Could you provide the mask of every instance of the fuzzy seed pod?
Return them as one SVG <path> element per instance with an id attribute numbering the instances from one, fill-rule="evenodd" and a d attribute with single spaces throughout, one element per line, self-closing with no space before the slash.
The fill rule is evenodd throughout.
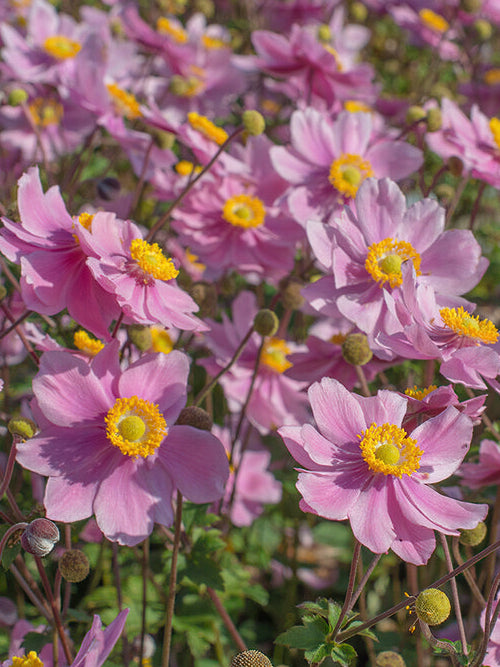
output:
<path id="1" fill-rule="evenodd" d="M 176 422 L 177 425 L 188 425 L 203 430 L 210 431 L 212 427 L 212 420 L 207 412 L 202 408 L 195 406 L 189 406 L 182 409 Z"/>
<path id="2" fill-rule="evenodd" d="M 362 366 L 366 364 L 371 360 L 373 353 L 369 347 L 366 335 L 361 333 L 348 334 L 342 344 L 342 355 L 345 361 L 350 364 Z"/>
<path id="3" fill-rule="evenodd" d="M 214 317 L 217 305 L 217 291 L 214 285 L 207 282 L 200 281 L 192 285 L 190 292 L 193 299 L 195 301 L 199 308 L 198 316 L 202 318 L 207 317 Z"/>
<path id="4" fill-rule="evenodd" d="M 487 532 L 487 527 L 485 523 L 481 521 L 477 525 L 474 529 L 464 529 L 460 531 L 460 535 L 459 540 L 460 544 L 467 546 L 477 546 L 483 541 L 486 536 Z"/>
<path id="5" fill-rule="evenodd" d="M 330 27 L 328 24 L 322 24 L 318 27 L 317 34 L 318 40 L 323 43 L 328 43 L 332 40 L 332 35 Z"/>
<path id="6" fill-rule="evenodd" d="M 261 309 L 255 316 L 253 324 L 256 332 L 263 336 L 273 336 L 277 331 L 279 324 L 278 318 L 274 312 L 268 309 Z"/>
<path id="7" fill-rule="evenodd" d="M 265 119 L 258 111 L 254 110 L 247 110 L 243 112 L 242 118 L 242 122 L 247 133 L 252 136 L 257 136 L 262 134 L 265 130 Z"/>
<path id="8" fill-rule="evenodd" d="M 255 650 L 247 650 L 234 656 L 229 667 L 272 667 L 272 664 L 268 657 L 259 651 Z"/>
<path id="9" fill-rule="evenodd" d="M 69 549 L 61 557 L 59 561 L 59 569 L 62 576 L 65 580 L 71 583 L 77 583 L 83 581 L 88 575 L 90 568 L 89 562 L 87 557 L 83 551 L 76 549 Z"/>
<path id="10" fill-rule="evenodd" d="M 427 112 L 422 106 L 413 105 L 408 108 L 406 116 L 406 121 L 409 125 L 419 121 L 425 120 L 427 116 Z"/>
<path id="11" fill-rule="evenodd" d="M 24 89 L 20 88 L 16 88 L 11 90 L 8 96 L 7 103 L 11 106 L 19 106 L 27 101 L 28 97 L 28 93 Z"/>
<path id="12" fill-rule="evenodd" d="M 50 553 L 60 538 L 59 530 L 53 522 L 45 518 L 36 518 L 25 529 L 21 537 L 21 545 L 25 551 L 39 557 L 44 557 Z"/>
<path id="13" fill-rule="evenodd" d="M 441 111 L 438 107 L 434 107 L 429 109 L 427 113 L 427 128 L 429 132 L 435 132 L 441 129 L 442 125 L 442 116 Z"/>
<path id="14" fill-rule="evenodd" d="M 406 667 L 406 663 L 401 655 L 393 651 L 384 651 L 376 655 L 376 667 Z"/>
<path id="15" fill-rule="evenodd" d="M 451 607 L 449 599 L 443 591 L 435 588 L 430 588 L 421 592 L 418 596 L 415 603 L 415 612 L 418 618 L 428 625 L 432 626 L 441 624 L 447 619 L 450 613 Z"/>
<path id="16" fill-rule="evenodd" d="M 37 430 L 37 425 L 32 420 L 25 418 L 20 417 L 18 418 L 14 418 L 9 421 L 7 427 L 9 431 L 13 436 L 17 436 L 19 438 L 23 441 L 27 440 L 34 436 Z"/>
<path id="17" fill-rule="evenodd" d="M 284 284 L 285 285 L 280 284 L 281 290 L 281 298 L 284 308 L 291 310 L 297 310 L 302 306 L 305 300 L 301 293 L 303 285 L 299 282 L 293 280 Z"/>
<path id="18" fill-rule="evenodd" d="M 141 325 L 132 325 L 128 327 L 128 336 L 131 341 L 140 351 L 144 351 L 148 350 L 152 347 L 153 341 L 151 331 L 149 327 Z"/>

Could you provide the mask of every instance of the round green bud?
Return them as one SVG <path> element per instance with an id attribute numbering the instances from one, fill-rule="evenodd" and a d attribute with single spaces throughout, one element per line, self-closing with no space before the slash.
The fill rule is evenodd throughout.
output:
<path id="1" fill-rule="evenodd" d="M 393 651 L 384 651 L 376 655 L 376 667 L 406 667 L 406 663 L 401 655 Z"/>
<path id="2" fill-rule="evenodd" d="M 181 96 L 185 95 L 188 91 L 190 87 L 188 80 L 184 77 L 176 74 L 171 77 L 168 88 L 171 93 L 175 95 Z"/>
<path id="3" fill-rule="evenodd" d="M 243 112 L 242 118 L 242 122 L 248 134 L 252 136 L 257 136 L 262 134 L 265 130 L 265 120 L 261 113 L 255 110 L 247 110 Z"/>
<path id="4" fill-rule="evenodd" d="M 215 15 L 215 6 L 212 0 L 195 0 L 195 3 L 194 3 L 196 11 L 200 12 L 210 19 Z"/>
<path id="5" fill-rule="evenodd" d="M 418 618 L 428 625 L 432 626 L 441 624 L 447 619 L 450 613 L 451 607 L 449 599 L 444 592 L 436 588 L 430 588 L 421 592 L 418 596 L 415 603 L 415 612 Z"/>
<path id="6" fill-rule="evenodd" d="M 277 332 L 279 324 L 279 320 L 275 313 L 268 309 L 261 309 L 256 315 L 253 322 L 255 331 L 262 336 L 273 336 Z"/>
<path id="7" fill-rule="evenodd" d="M 492 37 L 493 31 L 492 24 L 484 19 L 477 19 L 473 25 L 475 30 L 478 37 L 481 41 L 486 41 Z"/>
<path id="8" fill-rule="evenodd" d="M 417 105 L 413 105 L 408 108 L 406 116 L 406 123 L 411 124 L 421 121 L 425 120 L 427 116 L 426 110 L 422 107 Z"/>
<path id="9" fill-rule="evenodd" d="M 368 13 L 367 7 L 361 2 L 353 2 L 350 7 L 351 16 L 354 21 L 362 23 L 367 19 Z"/>
<path id="10" fill-rule="evenodd" d="M 150 349 L 153 345 L 153 341 L 151 331 L 148 326 L 140 325 L 130 325 L 128 328 L 128 336 L 131 342 L 141 351 L 146 351 Z"/>
<path id="11" fill-rule="evenodd" d="M 174 134 L 170 132 L 161 130 L 156 128 L 153 133 L 153 137 L 157 146 L 164 150 L 169 150 L 173 148 L 176 140 L 176 138 Z"/>
<path id="12" fill-rule="evenodd" d="M 477 546 L 483 541 L 486 536 L 487 532 L 487 527 L 485 523 L 480 521 L 475 528 L 471 529 L 465 529 L 460 531 L 460 535 L 459 540 L 460 544 L 467 546 Z"/>
<path id="13" fill-rule="evenodd" d="M 20 88 L 16 88 L 11 90 L 8 96 L 8 104 L 11 106 L 19 106 L 26 102 L 28 98 L 28 93 L 24 89 Z"/>
<path id="14" fill-rule="evenodd" d="M 71 583 L 78 583 L 84 580 L 89 573 L 90 567 L 88 559 L 83 551 L 76 549 L 69 549 L 61 557 L 58 564 L 61 575 L 65 580 Z"/>
<path id="15" fill-rule="evenodd" d="M 455 194 L 455 189 L 451 185 L 444 183 L 440 183 L 435 188 L 435 192 L 439 199 L 445 202 L 450 202 Z"/>
<path id="16" fill-rule="evenodd" d="M 320 42 L 324 43 L 328 43 L 332 40 L 332 35 L 330 27 L 328 24 L 321 24 L 318 28 L 317 33 L 317 37 Z"/>
<path id="17" fill-rule="evenodd" d="M 458 177 L 462 176 L 464 166 L 463 161 L 457 156 L 450 156 L 447 161 L 447 165 L 450 172 L 453 176 Z"/>
<path id="18" fill-rule="evenodd" d="M 18 417 L 19 418 L 14 418 L 9 421 L 7 427 L 10 433 L 15 436 L 19 437 L 23 441 L 27 440 L 34 436 L 37 430 L 37 425 L 31 420 L 26 418 Z"/>
<path id="19" fill-rule="evenodd" d="M 366 335 L 362 333 L 348 334 L 342 344 L 342 356 L 347 363 L 354 365 L 362 366 L 368 363 L 372 359 L 373 354 L 368 344 L 368 340 Z"/>
<path id="20" fill-rule="evenodd" d="M 442 128 L 442 117 L 441 110 L 437 107 L 433 107 L 428 110 L 427 115 L 427 128 L 429 132 L 435 132 Z"/>
<path id="21" fill-rule="evenodd" d="M 248 650 L 235 655 L 230 663 L 230 667 L 273 667 L 271 662 L 268 657 L 259 651 L 255 650 Z"/>
<path id="22" fill-rule="evenodd" d="M 288 282 L 281 286 L 281 298 L 283 306 L 288 310 L 297 310 L 304 304 L 304 298 L 301 293 L 303 286 L 300 282 L 293 281 Z"/>
<path id="23" fill-rule="evenodd" d="M 461 0 L 461 8 L 465 11 L 469 13 L 476 13 L 481 9 L 482 5 L 482 0 Z"/>
<path id="24" fill-rule="evenodd" d="M 202 408 L 195 406 L 188 406 L 182 409 L 176 422 L 177 425 L 187 425 L 199 429 L 209 431 L 211 430 L 213 422 L 209 414 Z"/>

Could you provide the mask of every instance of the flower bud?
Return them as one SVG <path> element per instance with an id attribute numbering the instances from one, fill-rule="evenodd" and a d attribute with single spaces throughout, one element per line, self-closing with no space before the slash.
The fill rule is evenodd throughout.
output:
<path id="1" fill-rule="evenodd" d="M 428 110 L 427 115 L 427 128 L 429 132 L 435 132 L 441 129 L 442 125 L 442 117 L 441 110 L 437 107 L 433 107 Z"/>
<path id="2" fill-rule="evenodd" d="M 89 562 L 87 557 L 83 551 L 76 549 L 71 549 L 64 552 L 60 559 L 58 564 L 61 575 L 65 580 L 71 583 L 78 583 L 84 580 L 88 575 L 90 568 Z"/>
<path id="3" fill-rule="evenodd" d="M 353 20 L 361 23 L 365 21 L 367 17 L 368 13 L 367 7 L 361 2 L 356 1 L 351 4 L 350 9 L 351 15 Z"/>
<path id="4" fill-rule="evenodd" d="M 11 90 L 8 96 L 8 104 L 11 106 L 19 106 L 27 101 L 28 97 L 28 93 L 24 89 L 20 88 L 16 88 Z"/>
<path id="5" fill-rule="evenodd" d="M 263 116 L 258 111 L 254 110 L 247 110 L 243 112 L 242 118 L 242 122 L 248 134 L 252 136 L 257 136 L 262 134 L 265 130 L 265 121 Z"/>
<path id="6" fill-rule="evenodd" d="M 452 200 L 455 194 L 455 189 L 450 185 L 446 183 L 439 183 L 435 188 L 435 192 L 439 199 L 446 203 Z"/>
<path id="7" fill-rule="evenodd" d="M 200 281 L 192 285 L 190 292 L 193 299 L 199 307 L 199 311 L 198 314 L 200 318 L 214 316 L 217 304 L 217 292 L 215 286 L 207 282 Z"/>
<path id="8" fill-rule="evenodd" d="M 256 332 L 263 336 L 273 336 L 277 332 L 279 324 L 278 318 L 274 312 L 268 309 L 261 309 L 255 316 L 253 324 Z"/>
<path id="9" fill-rule="evenodd" d="M 150 349 L 153 344 L 153 340 L 150 328 L 146 326 L 140 325 L 132 325 L 128 327 L 128 336 L 132 343 L 141 351 L 145 351 Z"/>
<path id="10" fill-rule="evenodd" d="M 430 588 L 421 592 L 418 596 L 415 603 L 415 613 L 419 619 L 428 625 L 432 626 L 441 624 L 448 618 L 451 608 L 450 602 L 446 594 L 441 590 L 434 588 Z"/>
<path id="11" fill-rule="evenodd" d="M 212 427 L 212 420 L 208 413 L 202 408 L 195 406 L 188 406 L 182 409 L 176 422 L 177 425 L 188 425 L 203 430 L 210 431 Z"/>
<path id="12" fill-rule="evenodd" d="M 368 344 L 368 340 L 366 335 L 362 333 L 348 334 L 342 344 L 342 356 L 347 363 L 360 366 L 367 364 L 372 358 L 373 354 Z"/>
<path id="13" fill-rule="evenodd" d="M 169 90 L 172 94 L 180 96 L 184 96 L 189 90 L 190 86 L 188 79 L 178 74 L 174 74 L 171 78 L 169 84 Z"/>
<path id="14" fill-rule="evenodd" d="M 53 522 L 45 518 L 36 518 L 25 529 L 21 537 L 21 544 L 24 550 L 36 556 L 43 557 L 49 554 L 60 538 L 59 530 Z"/>
<path id="15" fill-rule="evenodd" d="M 447 165 L 449 170 L 452 175 L 459 178 L 462 174 L 464 166 L 463 161 L 457 156 L 450 156 L 447 161 Z"/>
<path id="16" fill-rule="evenodd" d="M 209 19 L 213 17 L 215 13 L 215 6 L 212 0 L 195 0 L 194 5 L 196 11 L 200 12 L 205 15 Z"/>
<path id="17" fill-rule="evenodd" d="M 459 540 L 460 544 L 467 546 L 477 546 L 483 541 L 486 536 L 487 532 L 487 527 L 485 523 L 480 521 L 475 528 L 471 529 L 464 529 L 460 531 L 460 535 Z"/>
<path id="18" fill-rule="evenodd" d="M 483 19 L 477 19 L 474 23 L 474 28 L 478 37 L 482 41 L 487 41 L 491 37 L 493 33 L 493 29 L 491 23 Z"/>
<path id="19" fill-rule="evenodd" d="M 384 651 L 376 655 L 376 667 L 406 667 L 406 663 L 401 655 L 393 651 Z"/>
<path id="20" fill-rule="evenodd" d="M 121 187 L 119 180 L 113 177 L 107 177 L 100 179 L 97 183 L 96 188 L 98 196 L 105 201 L 113 201 L 119 195 Z"/>
<path id="21" fill-rule="evenodd" d="M 297 281 L 292 280 L 283 286 L 280 284 L 281 290 L 281 298 L 284 308 L 291 310 L 297 310 L 302 306 L 305 300 L 301 293 L 303 285 Z"/>
<path id="22" fill-rule="evenodd" d="M 422 106 L 413 105 L 408 108 L 406 115 L 406 121 L 409 125 L 419 121 L 425 120 L 427 116 L 427 112 Z"/>
<path id="23" fill-rule="evenodd" d="M 461 8 L 465 11 L 469 13 L 476 13 L 481 9 L 482 5 L 482 0 L 461 0 Z"/>
<path id="24" fill-rule="evenodd" d="M 259 651 L 255 650 L 248 650 L 235 655 L 230 663 L 230 667 L 272 667 L 272 664 L 268 657 Z"/>
<path id="25" fill-rule="evenodd" d="M 27 440 L 34 436 L 37 430 L 37 425 L 31 420 L 26 418 L 18 417 L 19 418 L 14 418 L 9 421 L 7 427 L 9 431 L 13 436 L 17 436 L 19 438 L 23 441 Z"/>
<path id="26" fill-rule="evenodd" d="M 318 27 L 317 34 L 318 40 L 323 43 L 328 43 L 332 40 L 332 35 L 330 27 L 328 24 L 322 24 Z"/>

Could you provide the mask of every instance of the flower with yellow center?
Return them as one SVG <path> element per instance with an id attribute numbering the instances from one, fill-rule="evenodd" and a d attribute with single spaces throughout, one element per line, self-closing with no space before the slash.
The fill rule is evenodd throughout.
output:
<path id="1" fill-rule="evenodd" d="M 292 367 L 292 363 L 286 359 L 286 355 L 290 354 L 291 351 L 284 340 L 272 337 L 265 341 L 264 346 L 262 350 L 260 359 L 261 363 L 274 371 L 278 373 L 282 373 L 289 368 Z"/>
<path id="2" fill-rule="evenodd" d="M 474 316 L 462 307 L 457 308 L 443 308 L 439 311 L 444 324 L 460 336 L 466 337 L 472 340 L 476 345 L 485 344 L 493 344 L 497 342 L 499 336 L 499 332 L 493 323 L 487 318 L 480 320 L 479 316 Z"/>
<path id="3" fill-rule="evenodd" d="M 202 134 L 209 139 L 220 145 L 222 145 L 228 138 L 227 132 L 223 129 L 218 127 L 206 117 L 194 112 L 190 112 L 187 117 L 189 123 L 194 129 Z"/>
<path id="4" fill-rule="evenodd" d="M 380 426 L 372 423 L 370 427 L 357 436 L 360 440 L 360 447 L 363 458 L 373 472 L 400 477 L 404 474 L 410 475 L 421 467 L 419 461 L 424 451 L 418 448 L 416 440 L 408 437 L 405 430 L 394 425 L 386 423 Z"/>
<path id="5" fill-rule="evenodd" d="M 155 452 L 168 432 L 166 421 L 160 412 L 158 406 L 148 401 L 134 396 L 130 398 L 118 398 L 113 406 L 108 412 L 105 418 L 106 428 L 106 435 L 113 445 L 119 448 L 123 454 L 135 458 L 139 456 L 146 458 Z"/>
<path id="6" fill-rule="evenodd" d="M 403 262 L 411 260 L 415 269 L 417 275 L 421 275 L 420 266 L 421 260 L 420 256 L 410 243 L 389 237 L 380 242 L 371 244 L 368 249 L 367 257 L 365 261 L 365 267 L 367 271 L 378 284 L 382 288 L 387 281 L 392 289 L 399 286 L 403 283 L 403 278 L 401 269 Z"/>
<path id="7" fill-rule="evenodd" d="M 372 107 L 362 102 L 355 100 L 346 100 L 344 103 L 344 109 L 351 113 L 361 112 L 370 113 L 373 111 Z"/>
<path id="8" fill-rule="evenodd" d="M 354 198 L 360 185 L 365 179 L 374 175 L 370 162 L 355 154 L 343 154 L 333 161 L 330 168 L 329 177 L 330 183 L 342 194 L 348 197 Z"/>
<path id="9" fill-rule="evenodd" d="M 492 86 L 500 84 L 500 68 L 493 68 L 486 71 L 483 76 L 483 80 L 487 85 Z"/>
<path id="10" fill-rule="evenodd" d="M 167 354 L 173 350 L 173 343 L 172 339 L 169 334 L 165 329 L 158 327 L 152 326 L 150 329 L 152 341 L 152 348 L 154 352 L 161 352 Z"/>
<path id="11" fill-rule="evenodd" d="M 432 392 L 437 389 L 437 385 L 430 385 L 427 387 L 422 389 L 418 389 L 417 385 L 415 385 L 411 388 L 405 389 L 405 395 L 418 400 L 422 400 L 428 395 Z"/>
<path id="12" fill-rule="evenodd" d="M 494 117 L 490 119 L 489 124 L 490 130 L 492 134 L 495 143 L 498 149 L 500 149 L 500 119 Z"/>
<path id="13" fill-rule="evenodd" d="M 39 127 L 46 127 L 52 125 L 59 125 L 63 116 L 63 107 L 61 103 L 55 100 L 38 97 L 28 104 L 29 113 L 34 124 Z"/>
<path id="14" fill-rule="evenodd" d="M 435 32 L 442 34 L 448 30 L 450 26 L 448 22 L 442 16 L 427 8 L 424 8 L 419 11 L 419 16 L 423 24 Z"/>
<path id="15" fill-rule="evenodd" d="M 175 267 L 171 258 L 166 258 L 157 243 L 151 244 L 141 239 L 135 239 L 131 242 L 130 249 L 131 256 L 141 271 L 141 279 L 144 284 L 148 284 L 154 279 L 168 281 L 176 278 L 179 272 Z"/>
<path id="16" fill-rule="evenodd" d="M 114 83 L 110 84 L 107 84 L 106 87 L 111 98 L 115 109 L 117 113 L 129 119 L 134 119 L 142 116 L 139 103 L 132 93 L 127 92 Z"/>
<path id="17" fill-rule="evenodd" d="M 49 37 L 45 40 L 43 45 L 46 52 L 53 57 L 59 60 L 64 60 L 74 58 L 81 49 L 81 44 L 78 42 L 70 39 L 63 35 L 54 35 Z"/>
<path id="18" fill-rule="evenodd" d="M 77 330 L 74 334 L 73 340 L 75 347 L 90 357 L 94 357 L 98 352 L 104 348 L 104 343 L 97 339 L 90 337 L 88 333 L 83 330 Z"/>
<path id="19" fill-rule="evenodd" d="M 176 42 L 180 44 L 186 43 L 188 40 L 188 35 L 184 29 L 173 24 L 170 20 L 165 17 L 159 17 L 156 23 L 156 28 L 159 33 L 170 37 Z"/>
<path id="20" fill-rule="evenodd" d="M 44 667 L 44 663 L 39 659 L 37 653 L 34 651 L 30 651 L 28 654 L 21 657 L 13 657 L 11 664 L 10 662 L 11 667 Z"/>
<path id="21" fill-rule="evenodd" d="M 232 197 L 225 202 L 222 213 L 223 218 L 233 226 L 245 228 L 245 229 L 258 227 L 264 223 L 266 212 L 265 206 L 259 198 L 241 194 Z"/>

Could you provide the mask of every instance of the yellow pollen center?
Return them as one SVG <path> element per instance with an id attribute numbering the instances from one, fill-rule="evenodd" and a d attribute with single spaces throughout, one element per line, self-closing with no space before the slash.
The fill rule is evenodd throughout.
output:
<path id="1" fill-rule="evenodd" d="M 152 348 L 154 352 L 161 352 L 167 354 L 172 351 L 173 347 L 173 342 L 170 336 L 167 331 L 158 327 L 152 327 L 150 328 L 152 340 Z"/>
<path id="2" fill-rule="evenodd" d="M 427 387 L 419 390 L 415 384 L 414 387 L 405 389 L 405 395 L 418 400 L 422 400 L 428 395 L 432 392 L 437 389 L 437 385 L 430 385 Z"/>
<path id="3" fill-rule="evenodd" d="M 419 16 L 423 24 L 427 27 L 436 32 L 441 33 L 445 33 L 450 27 L 448 22 L 440 15 L 427 8 L 419 10 Z"/>
<path id="4" fill-rule="evenodd" d="M 220 145 L 222 145 L 228 138 L 227 132 L 223 129 L 218 127 L 207 118 L 195 112 L 190 112 L 187 117 L 190 124 L 194 129 L 202 134 L 209 139 Z"/>
<path id="5" fill-rule="evenodd" d="M 31 117 L 34 124 L 39 127 L 46 127 L 50 125 L 55 125 L 60 123 L 63 116 L 63 108 L 62 104 L 55 100 L 38 97 L 33 100 L 28 106 Z"/>
<path id="6" fill-rule="evenodd" d="M 344 103 L 344 109 L 350 113 L 361 112 L 371 113 L 374 110 L 370 106 L 362 102 L 355 100 L 346 100 Z"/>
<path id="7" fill-rule="evenodd" d="M 131 243 L 130 250 L 131 256 L 145 273 L 156 279 L 167 281 L 176 278 L 179 272 L 175 267 L 171 258 L 166 258 L 157 243 L 151 244 L 141 239 L 134 239 Z"/>
<path id="8" fill-rule="evenodd" d="M 75 57 L 81 49 L 81 44 L 62 35 L 55 35 L 47 38 L 44 42 L 44 48 L 47 53 L 56 59 L 63 60 Z"/>
<path id="9" fill-rule="evenodd" d="M 265 219 L 266 211 L 264 204 L 259 198 L 241 194 L 230 198 L 225 202 L 222 213 L 223 218 L 232 225 L 244 228 L 254 228 L 263 224 Z"/>
<path id="10" fill-rule="evenodd" d="M 387 281 L 392 289 L 393 288 L 401 285 L 403 281 L 401 267 L 404 262 L 411 260 L 415 269 L 417 275 L 421 274 L 420 267 L 421 257 L 409 242 L 399 241 L 389 237 L 380 242 L 372 244 L 368 249 L 367 257 L 365 263 L 366 270 L 379 285 L 382 288 Z"/>
<path id="11" fill-rule="evenodd" d="M 370 162 L 355 154 L 343 154 L 333 162 L 330 168 L 329 177 L 329 181 L 339 192 L 348 197 L 354 198 L 360 185 L 365 179 L 374 175 Z"/>
<path id="12" fill-rule="evenodd" d="M 201 171 L 202 168 L 199 164 L 195 166 L 192 162 L 185 160 L 181 160 L 174 165 L 175 170 L 179 175 L 186 176 L 190 176 L 192 173 L 197 174 Z"/>
<path id="13" fill-rule="evenodd" d="M 486 84 L 492 86 L 500 84 L 500 68 L 494 68 L 484 72 L 483 79 Z"/>
<path id="14" fill-rule="evenodd" d="M 444 308 L 439 311 L 444 324 L 454 331 L 458 335 L 470 338 L 478 345 L 482 343 L 487 344 L 492 344 L 497 342 L 499 336 L 499 332 L 493 323 L 488 319 L 480 320 L 478 316 L 474 316 L 462 307 L 457 308 Z"/>
<path id="15" fill-rule="evenodd" d="M 101 350 L 104 348 L 104 343 L 97 339 L 90 337 L 88 333 L 83 330 L 77 330 L 74 335 L 73 341 L 76 348 L 83 352 L 87 355 L 93 357 Z"/>
<path id="16" fill-rule="evenodd" d="M 493 136 L 493 139 L 498 149 L 500 149 L 500 119 L 494 117 L 490 119 L 489 124 L 490 129 Z"/>
<path id="17" fill-rule="evenodd" d="M 363 458 L 373 472 L 394 475 L 401 478 L 403 474 L 410 475 L 421 467 L 419 462 L 423 452 L 417 445 L 416 440 L 408 437 L 405 430 L 394 425 L 386 423 L 381 426 L 372 423 L 368 429 L 358 435 Z"/>
<path id="18" fill-rule="evenodd" d="M 11 667 L 44 667 L 44 663 L 39 659 L 35 651 L 30 651 L 28 654 L 21 657 L 12 657 Z"/>
<path id="19" fill-rule="evenodd" d="M 218 49 L 225 48 L 227 45 L 225 41 L 219 38 L 210 37 L 209 35 L 203 35 L 201 40 L 206 49 Z"/>
<path id="20" fill-rule="evenodd" d="M 129 119 L 134 119 L 142 116 L 139 103 L 132 93 L 127 92 L 114 83 L 112 84 L 107 84 L 106 87 L 112 99 L 113 105 L 117 113 Z"/>
<path id="21" fill-rule="evenodd" d="M 286 344 L 284 340 L 272 337 L 265 342 L 261 355 L 260 362 L 278 373 L 282 373 L 293 365 L 287 360 L 286 355 L 292 351 L 290 349 Z"/>
<path id="22" fill-rule="evenodd" d="M 109 410 L 105 418 L 106 428 L 106 435 L 113 445 L 119 448 L 123 454 L 133 457 L 141 456 L 145 458 L 151 455 L 157 449 L 168 432 L 166 421 L 160 412 L 158 406 L 148 401 L 134 396 L 130 398 L 120 398 L 116 399 L 114 406 Z"/>
<path id="23" fill-rule="evenodd" d="M 78 216 L 78 221 L 86 230 L 91 231 L 91 227 L 93 218 L 94 218 L 94 214 L 91 214 L 84 212 Z"/>
<path id="24" fill-rule="evenodd" d="M 168 19 L 165 17 L 161 17 L 157 19 L 156 27 L 158 32 L 162 34 L 170 36 L 175 42 L 180 43 L 185 43 L 188 41 L 188 37 L 186 31 L 182 28 L 175 25 Z"/>

